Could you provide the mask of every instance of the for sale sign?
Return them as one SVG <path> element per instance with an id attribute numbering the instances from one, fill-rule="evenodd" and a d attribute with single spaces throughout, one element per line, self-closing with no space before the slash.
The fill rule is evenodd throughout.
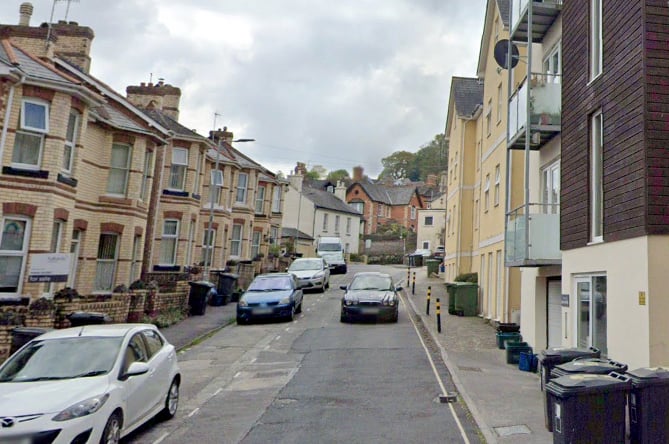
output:
<path id="1" fill-rule="evenodd" d="M 68 253 L 45 253 L 41 254 L 35 254 L 31 255 L 31 262 L 28 281 L 32 283 L 41 282 L 67 282 L 71 267 L 71 258 L 72 254 Z"/>

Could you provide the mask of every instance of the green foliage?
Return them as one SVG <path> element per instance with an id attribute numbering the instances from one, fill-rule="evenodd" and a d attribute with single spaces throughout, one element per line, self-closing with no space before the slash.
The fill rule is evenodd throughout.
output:
<path id="1" fill-rule="evenodd" d="M 337 169 L 339 170 L 331 171 L 327 176 L 327 180 L 331 181 L 331 182 L 335 183 L 340 180 L 346 179 L 350 177 L 348 171 L 344 169 Z"/>
<path id="2" fill-rule="evenodd" d="M 145 315 L 143 319 L 143 323 L 150 323 L 155 325 L 159 328 L 165 328 L 175 324 L 181 321 L 186 317 L 182 309 L 176 307 L 172 307 L 172 308 L 160 313 L 156 316 Z"/>
<path id="3" fill-rule="evenodd" d="M 383 254 L 385 255 L 369 256 L 366 264 L 372 265 L 376 264 L 380 265 L 393 264 L 403 264 L 403 254 Z"/>
<path id="4" fill-rule="evenodd" d="M 429 174 L 437 174 L 448 169 L 448 142 L 443 134 L 438 134 L 434 136 L 433 140 L 421 147 L 415 154 L 407 151 L 396 151 L 389 156 L 382 159 L 383 170 L 379 176 L 379 179 L 387 178 L 398 179 L 409 179 L 413 181 L 424 181 Z"/>
<path id="5" fill-rule="evenodd" d="M 396 151 L 389 156 L 382 159 L 382 164 L 384 168 L 379 176 L 379 179 L 387 178 L 400 179 L 408 178 L 414 163 L 414 154 L 407 151 Z"/>
<path id="6" fill-rule="evenodd" d="M 467 273 L 461 274 L 455 277 L 454 281 L 459 282 L 463 282 L 478 283 L 478 275 L 475 271 L 474 273 Z"/>
<path id="7" fill-rule="evenodd" d="M 310 171 L 308 171 L 305 175 L 305 179 L 308 180 L 318 180 L 320 179 L 320 175 L 319 172 L 312 170 Z"/>

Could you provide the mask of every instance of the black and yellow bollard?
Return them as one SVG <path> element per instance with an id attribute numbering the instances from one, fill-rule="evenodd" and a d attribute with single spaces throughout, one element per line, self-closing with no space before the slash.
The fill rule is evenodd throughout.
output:
<path id="1" fill-rule="evenodd" d="M 441 333 L 441 315 L 440 304 L 440 300 L 438 297 L 436 300 L 436 309 L 437 327 L 438 333 Z"/>
<path id="2" fill-rule="evenodd" d="M 412 295 L 415 295 L 415 291 L 416 277 L 416 273 L 414 270 L 413 274 L 412 283 Z"/>
<path id="3" fill-rule="evenodd" d="M 409 264 L 407 272 L 407 284 L 408 286 L 410 282 L 411 272 L 411 268 L 410 264 Z"/>
<path id="4" fill-rule="evenodd" d="M 430 306 L 431 294 L 431 286 L 429 286 L 427 291 L 426 306 L 426 315 L 429 315 Z"/>

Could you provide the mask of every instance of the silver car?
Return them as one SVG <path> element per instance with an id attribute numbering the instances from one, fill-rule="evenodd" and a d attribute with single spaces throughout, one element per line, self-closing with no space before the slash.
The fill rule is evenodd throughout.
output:
<path id="1" fill-rule="evenodd" d="M 329 288 L 330 274 L 330 268 L 328 264 L 323 258 L 318 257 L 316 258 L 299 258 L 293 261 L 287 271 L 297 277 L 299 284 L 304 290 L 311 289 L 317 289 L 323 292 Z"/>

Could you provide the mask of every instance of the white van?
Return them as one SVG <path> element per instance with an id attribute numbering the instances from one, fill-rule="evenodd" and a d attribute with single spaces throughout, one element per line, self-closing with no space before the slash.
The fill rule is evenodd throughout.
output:
<path id="1" fill-rule="evenodd" d="M 323 257 L 331 267 L 331 274 L 341 273 L 346 274 L 347 272 L 347 265 L 345 259 L 345 251 L 342 243 L 340 237 L 320 237 L 317 241 L 316 253 L 318 257 Z"/>

